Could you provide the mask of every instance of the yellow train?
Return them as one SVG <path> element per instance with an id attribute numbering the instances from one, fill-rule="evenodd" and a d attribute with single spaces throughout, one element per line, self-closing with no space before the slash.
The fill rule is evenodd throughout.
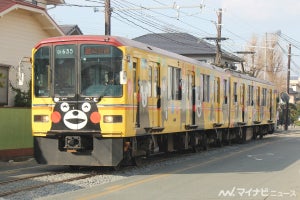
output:
<path id="1" fill-rule="evenodd" d="M 128 162 L 139 156 L 192 148 L 196 151 L 200 148 L 207 148 L 208 144 L 213 142 L 217 144 L 229 143 L 233 140 L 244 141 L 273 132 L 276 118 L 276 104 L 277 90 L 272 83 L 253 78 L 227 69 L 223 69 L 213 66 L 176 54 L 121 37 L 103 36 L 66 36 L 46 39 L 38 43 L 32 51 L 32 128 L 34 139 L 34 154 L 38 163 L 56 165 L 116 166 L 123 162 Z"/>

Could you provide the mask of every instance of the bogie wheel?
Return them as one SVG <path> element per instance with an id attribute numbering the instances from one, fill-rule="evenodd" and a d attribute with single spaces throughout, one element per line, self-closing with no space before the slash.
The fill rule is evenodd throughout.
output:
<path id="1" fill-rule="evenodd" d="M 138 167 L 142 166 L 143 164 L 143 157 L 139 156 L 138 157 L 134 157 L 133 160 L 133 165 L 137 166 Z"/>
<path id="2" fill-rule="evenodd" d="M 209 145 L 208 138 L 206 134 L 205 133 L 202 139 L 202 146 L 204 151 L 207 151 L 209 147 Z"/>
<path id="3" fill-rule="evenodd" d="M 197 145 L 193 146 L 193 152 L 196 153 L 200 152 L 201 151 L 201 147 Z"/>

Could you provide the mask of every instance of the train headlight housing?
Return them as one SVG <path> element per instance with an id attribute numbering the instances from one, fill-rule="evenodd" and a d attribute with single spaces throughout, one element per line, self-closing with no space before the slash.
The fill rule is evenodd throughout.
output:
<path id="1" fill-rule="evenodd" d="M 122 116 L 120 115 L 104 115 L 103 118 L 103 122 L 106 123 L 122 123 Z"/>
<path id="2" fill-rule="evenodd" d="M 50 119 L 48 115 L 34 115 L 34 122 L 43 122 L 44 123 L 49 122 L 49 118 Z"/>

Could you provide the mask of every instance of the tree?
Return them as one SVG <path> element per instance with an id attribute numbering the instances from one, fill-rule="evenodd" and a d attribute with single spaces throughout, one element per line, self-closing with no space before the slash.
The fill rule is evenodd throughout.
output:
<path id="1" fill-rule="evenodd" d="M 243 58 L 244 58 L 245 62 L 245 72 L 251 76 L 263 79 L 268 80 L 274 83 L 280 92 L 286 91 L 286 75 L 284 70 L 283 53 L 280 48 L 278 41 L 279 39 L 277 35 L 273 34 L 266 34 L 265 38 L 263 38 L 260 42 L 257 36 L 253 35 L 245 51 L 251 52 L 255 52 L 255 54 L 245 54 Z"/>
<path id="2" fill-rule="evenodd" d="M 262 65 L 258 65 L 257 62 L 261 60 L 261 51 L 259 47 L 258 49 L 258 39 L 254 34 L 247 46 L 246 51 L 247 52 L 253 52 L 249 54 L 248 53 L 244 54 L 243 58 L 245 61 L 244 69 L 244 73 L 248 74 L 253 77 L 257 77 L 259 73 L 263 70 L 263 66 Z"/>
<path id="3" fill-rule="evenodd" d="M 13 91 L 16 92 L 16 97 L 15 95 L 14 103 L 16 107 L 30 107 L 31 105 L 31 82 L 30 80 L 28 87 L 29 85 L 29 87 L 28 91 L 22 91 L 22 90 L 11 85 Z"/>

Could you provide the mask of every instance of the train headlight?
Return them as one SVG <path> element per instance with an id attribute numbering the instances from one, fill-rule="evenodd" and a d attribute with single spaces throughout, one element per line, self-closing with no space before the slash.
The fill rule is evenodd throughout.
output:
<path id="1" fill-rule="evenodd" d="M 43 123 L 48 122 L 49 122 L 49 116 L 47 115 L 34 115 L 34 122 L 45 122 Z"/>
<path id="2" fill-rule="evenodd" d="M 122 123 L 122 116 L 120 115 L 104 115 L 103 118 L 103 122 L 106 123 Z"/>

